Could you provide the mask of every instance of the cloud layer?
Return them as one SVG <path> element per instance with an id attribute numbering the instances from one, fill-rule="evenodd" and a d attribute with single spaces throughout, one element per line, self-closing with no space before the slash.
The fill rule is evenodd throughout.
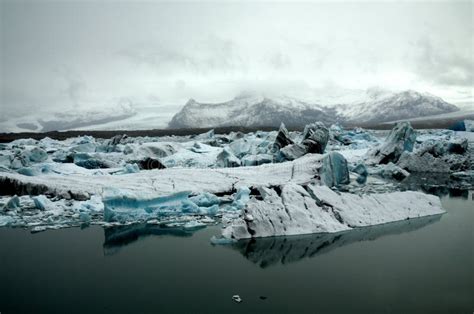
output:
<path id="1" fill-rule="evenodd" d="M 453 102 L 472 101 L 473 76 L 474 68 L 472 2 L 380 3 L 326 3 L 320 2 L 300 4 L 282 3 L 170 3 L 26 2 L 1 1 L 1 113 L 3 117 L 23 115 L 33 110 L 49 112 L 81 108 L 87 109 L 113 105 L 115 100 L 126 98 L 138 103 L 181 107 L 190 97 L 203 101 L 227 100 L 244 89 L 258 89 L 290 94 L 310 90 L 323 90 L 328 87 L 336 88 L 364 89 L 375 85 L 396 89 L 408 88 L 431 92 Z"/>

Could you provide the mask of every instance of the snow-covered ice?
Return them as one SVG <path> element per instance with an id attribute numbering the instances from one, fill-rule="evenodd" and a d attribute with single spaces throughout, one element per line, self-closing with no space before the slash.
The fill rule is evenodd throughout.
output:
<path id="1" fill-rule="evenodd" d="M 119 135 L 107 140 L 84 135 L 60 141 L 47 138 L 41 140 L 23 139 L 0 145 L 0 226 L 27 227 L 36 232 L 64 227 L 91 224 L 110 226 L 144 223 L 191 229 L 197 229 L 216 222 L 224 224 L 223 238 L 215 238 L 212 243 L 222 243 L 241 238 L 323 232 L 335 232 L 423 216 L 443 213 L 438 198 L 418 192 L 400 192 L 404 181 L 421 171 L 432 171 L 433 164 L 440 171 L 452 174 L 452 184 L 472 187 L 472 133 L 443 130 L 413 130 L 408 123 L 400 123 L 383 139 L 385 133 L 361 129 L 345 130 L 337 124 L 327 128 L 319 122 L 307 126 L 303 132 L 290 132 L 282 125 L 278 131 L 264 132 L 217 134 L 211 131 L 196 136 L 130 137 Z"/>

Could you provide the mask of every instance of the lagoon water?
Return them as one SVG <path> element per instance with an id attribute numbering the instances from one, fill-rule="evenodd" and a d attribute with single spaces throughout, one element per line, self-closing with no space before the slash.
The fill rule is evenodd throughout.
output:
<path id="1" fill-rule="evenodd" d="M 211 236 L 219 233 L 219 226 L 208 228 L 191 233 L 170 229 L 151 228 L 143 225 L 106 231 L 96 226 L 83 229 L 75 228 L 32 234 L 25 229 L 0 228 L 0 310 L 1 314 L 14 313 L 472 313 L 474 309 L 473 242 L 474 204 L 472 192 L 467 192 L 441 197 L 447 213 L 441 216 L 423 218 L 332 235 L 316 235 L 260 239 L 240 242 L 233 246 L 212 245 L 209 240 Z M 242 303 L 236 303 L 230 298 L 235 294 L 241 295 Z"/>

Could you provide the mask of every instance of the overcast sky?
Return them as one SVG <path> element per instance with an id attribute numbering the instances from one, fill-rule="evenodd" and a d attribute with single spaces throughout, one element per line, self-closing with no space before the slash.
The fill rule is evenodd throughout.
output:
<path id="1" fill-rule="evenodd" d="M 359 89 L 377 86 L 393 89 L 411 89 L 430 92 L 453 102 L 472 100 L 474 64 L 473 21 L 473 2 L 440 2 L 398 3 L 344 2 L 330 3 L 318 2 L 301 4 L 283 3 L 180 3 L 93 1 L 76 2 L 70 1 L 41 1 L 29 2 L 1 0 L 1 114 L 3 118 L 39 111 L 60 111 L 75 108 L 95 108 L 113 104 L 124 98 L 143 104 L 174 105 L 178 108 L 190 97 L 203 101 L 218 101 L 230 99 L 242 90 L 252 88 L 290 94 L 299 90 L 352 88 Z"/>

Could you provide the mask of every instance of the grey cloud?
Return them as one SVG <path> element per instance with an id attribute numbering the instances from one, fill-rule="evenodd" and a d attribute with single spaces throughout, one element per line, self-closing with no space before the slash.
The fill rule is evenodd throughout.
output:
<path id="1" fill-rule="evenodd" d="M 161 73 L 172 70 L 190 72 L 200 74 L 206 74 L 214 72 L 226 72 L 245 68 L 244 63 L 237 51 L 237 46 L 232 40 L 224 39 L 214 36 L 208 36 L 207 38 L 197 40 L 195 39 L 190 42 L 183 43 L 169 42 L 150 42 L 138 44 L 124 49 L 118 52 L 119 55 L 128 59 L 138 64 L 148 66 Z"/>
<path id="2" fill-rule="evenodd" d="M 62 92 L 70 99 L 71 103 L 75 108 L 81 105 L 81 99 L 86 89 L 86 84 L 84 79 L 76 72 L 66 66 L 65 66 L 59 68 L 55 71 L 64 81 L 66 85 Z"/>
<path id="3" fill-rule="evenodd" d="M 290 66 L 292 62 L 290 57 L 288 54 L 277 51 L 278 52 L 271 53 L 267 59 L 265 61 L 272 67 L 277 70 L 284 68 L 286 68 Z"/>
<path id="4" fill-rule="evenodd" d="M 415 69 L 419 75 L 428 81 L 432 81 L 438 84 L 451 86 L 473 86 L 474 72 L 474 58 L 472 54 L 463 54 L 451 47 L 447 46 L 436 46 L 430 39 L 426 38 L 418 41 L 414 44 L 416 54 L 414 58 L 415 65 Z"/>

